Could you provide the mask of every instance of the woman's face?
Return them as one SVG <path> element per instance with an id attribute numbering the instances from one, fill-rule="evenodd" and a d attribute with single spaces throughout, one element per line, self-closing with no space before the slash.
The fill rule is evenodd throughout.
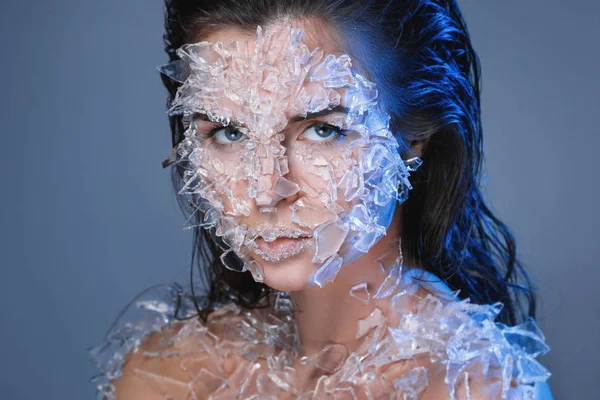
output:
<path id="1" fill-rule="evenodd" d="M 186 174 L 184 193 L 191 194 L 204 214 L 204 227 L 217 227 L 216 232 L 231 249 L 222 258 L 224 264 L 231 265 L 231 251 L 241 258 L 256 280 L 282 291 L 300 290 L 311 282 L 322 285 L 329 283 L 341 267 L 368 251 L 386 231 L 395 209 L 398 187 L 408 190 L 408 170 L 398 154 L 397 144 L 388 128 L 388 115 L 377 105 L 377 88 L 352 69 L 352 60 L 328 37 L 305 39 L 301 31 L 285 25 L 268 30 L 258 28 L 255 36 L 236 29 L 221 29 L 206 37 L 205 42 L 184 46 L 179 52 L 183 62 L 165 71 L 171 75 L 185 76 L 170 113 L 184 113 L 187 123 L 186 140 L 180 145 L 179 154 L 188 161 L 191 168 Z"/>

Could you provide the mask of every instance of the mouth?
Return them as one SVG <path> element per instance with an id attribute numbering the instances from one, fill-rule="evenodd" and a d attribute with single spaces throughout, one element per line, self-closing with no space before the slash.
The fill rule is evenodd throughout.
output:
<path id="1" fill-rule="evenodd" d="M 269 228 L 267 229 L 259 229 L 255 230 L 256 238 L 254 241 L 249 243 L 249 247 L 253 250 L 255 254 L 259 256 L 264 260 L 268 262 L 275 262 L 292 257 L 300 253 L 312 244 L 312 236 L 310 232 L 295 228 Z"/>

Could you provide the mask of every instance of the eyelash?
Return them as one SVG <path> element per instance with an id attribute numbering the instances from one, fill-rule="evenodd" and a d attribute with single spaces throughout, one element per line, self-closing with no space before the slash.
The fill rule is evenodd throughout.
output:
<path id="1" fill-rule="evenodd" d="M 224 149 L 232 146 L 235 142 L 228 144 L 219 143 L 215 141 L 211 141 L 211 146 L 212 146 L 216 149 Z M 213 138 L 218 130 L 225 128 L 226 127 L 222 125 L 218 125 L 212 129 L 206 134 L 206 138 Z M 233 129 L 238 129 L 234 127 Z"/>
<path id="2" fill-rule="evenodd" d="M 323 146 L 330 147 L 344 140 L 344 139 L 350 131 L 345 130 L 338 126 L 326 123 L 315 123 L 308 126 L 304 129 L 303 134 L 307 130 L 313 127 L 318 126 L 326 127 L 336 132 L 337 136 L 332 139 L 328 140 L 318 141 L 311 141 L 311 146 Z"/>
<path id="3" fill-rule="evenodd" d="M 326 127 L 334 131 L 338 134 L 334 139 L 328 140 L 318 141 L 320 142 L 313 141 L 310 146 L 325 146 L 330 147 L 338 143 L 344 139 L 347 135 L 349 131 L 335 125 L 330 124 L 326 123 L 314 123 L 303 128 L 303 132 L 313 127 L 318 126 Z M 232 146 L 236 141 L 228 144 L 220 143 L 215 142 L 217 141 L 212 141 L 211 145 L 216 149 L 224 149 Z M 206 135 L 206 138 L 213 138 L 216 134 L 216 132 L 224 127 L 223 125 L 219 125 L 210 130 Z"/>

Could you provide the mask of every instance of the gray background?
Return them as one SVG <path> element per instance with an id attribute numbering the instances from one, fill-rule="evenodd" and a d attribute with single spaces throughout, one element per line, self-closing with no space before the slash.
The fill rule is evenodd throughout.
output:
<path id="1" fill-rule="evenodd" d="M 87 382 L 94 371 L 87 361 L 86 347 L 98 343 L 118 312 L 134 295 L 153 284 L 186 277 L 190 253 L 191 233 L 180 229 L 183 222 L 171 190 L 168 172 L 159 164 L 170 149 L 164 106 L 165 94 L 155 67 L 166 60 L 162 52 L 162 2 L 157 0 L 47 1 L 3 0 L 0 11 L 1 71 L 3 94 L 0 101 L 2 199 L 0 305 L 0 399 L 92 399 L 93 389 Z M 600 2 L 588 0 L 465 0 L 461 3 L 483 66 L 483 116 L 487 155 L 488 195 L 497 213 L 512 227 L 520 245 L 520 254 L 540 286 L 539 322 L 553 350 L 544 360 L 554 375 L 550 382 L 556 398 L 585 399 L 593 397 L 599 334 L 597 291 L 599 248 L 595 231 L 599 226 L 597 165 L 600 140 L 598 125 L 600 82 L 598 75 L 600 27 Z"/>

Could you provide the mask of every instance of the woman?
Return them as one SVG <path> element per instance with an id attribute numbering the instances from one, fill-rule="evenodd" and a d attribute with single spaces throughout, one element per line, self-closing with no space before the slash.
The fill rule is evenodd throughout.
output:
<path id="1" fill-rule="evenodd" d="M 169 94 L 169 112 L 174 148 L 163 166 L 174 164 L 173 179 L 194 233 L 194 255 L 202 275 L 205 293 L 189 292 L 171 284 L 166 299 L 152 298 L 137 303 L 148 315 L 137 323 L 121 324 L 93 354 L 104 374 L 97 380 L 101 397 L 124 399 L 335 398 L 463 399 L 548 398 L 543 384 L 550 375 L 534 358 L 549 351 L 533 320 L 535 304 L 528 277 L 517 260 L 513 235 L 487 208 L 479 188 L 482 159 L 478 61 L 456 1 L 328 1 L 283 0 L 198 2 L 190 0 L 166 0 L 166 43 L 171 62 L 160 69 Z"/>

